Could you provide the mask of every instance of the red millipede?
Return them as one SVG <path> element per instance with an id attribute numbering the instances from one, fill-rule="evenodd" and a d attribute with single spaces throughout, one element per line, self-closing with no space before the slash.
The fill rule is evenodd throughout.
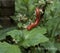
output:
<path id="1" fill-rule="evenodd" d="M 36 9 L 36 17 L 35 22 L 30 24 L 30 25 L 27 26 L 27 30 L 31 30 L 32 29 L 38 25 L 40 20 L 40 11 L 38 7 Z"/>

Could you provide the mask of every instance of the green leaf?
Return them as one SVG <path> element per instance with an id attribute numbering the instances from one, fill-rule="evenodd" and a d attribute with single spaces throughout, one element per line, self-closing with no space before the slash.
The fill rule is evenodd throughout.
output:
<path id="1" fill-rule="evenodd" d="M 60 43 L 55 43 L 55 47 L 58 48 L 56 49 L 60 51 Z"/>
<path id="2" fill-rule="evenodd" d="M 16 45 L 11 45 L 7 43 L 3 42 L 5 43 L 0 43 L 0 53 L 21 53 L 20 48 Z"/>
<path id="3" fill-rule="evenodd" d="M 46 26 L 48 27 L 46 27 L 50 36 L 51 36 L 53 29 L 55 32 L 56 34 L 58 32 L 59 34 L 59 30 L 60 18 L 58 17 L 55 18 L 53 18 L 47 21 Z M 53 36 L 55 36 L 54 34 Z M 56 29 L 54 29 L 54 28 L 55 28 Z"/>
<path id="4" fill-rule="evenodd" d="M 56 48 L 54 43 L 49 41 L 50 42 L 46 42 L 42 44 L 40 44 L 44 46 L 44 48 L 48 50 L 48 52 L 52 53 L 56 53 L 57 49 L 58 48 Z"/>
<path id="5" fill-rule="evenodd" d="M 25 4 L 28 4 L 29 0 L 23 0 Z"/>
<path id="6" fill-rule="evenodd" d="M 59 13 L 60 15 L 60 9 L 59 11 L 60 7 L 60 1 L 58 0 L 53 0 L 51 4 L 48 4 L 45 10 L 45 19 L 48 20 L 54 18 L 58 16 L 60 16 Z"/>
<path id="7" fill-rule="evenodd" d="M 23 43 L 21 44 L 25 47 L 34 46 L 39 44 L 40 43 L 47 42 L 49 40 L 46 36 L 42 35 L 46 33 L 46 29 L 42 28 L 36 28 L 30 31 L 25 31 L 27 30 L 24 31 L 25 39 Z"/>
<path id="8" fill-rule="evenodd" d="M 16 27 L 9 27 L 11 28 L 1 29 L 0 32 L 0 40 L 2 39 L 6 39 L 4 38 L 8 35 L 6 33 L 11 30 L 16 29 Z"/>
<path id="9" fill-rule="evenodd" d="M 7 35 L 9 35 L 18 42 L 22 39 L 22 31 L 20 30 L 14 30 L 7 32 Z"/>
<path id="10" fill-rule="evenodd" d="M 18 25 L 19 28 L 22 27 L 22 23 L 19 22 Z"/>
<path id="11" fill-rule="evenodd" d="M 24 30 L 24 33 L 25 35 L 32 32 L 34 33 L 36 32 L 37 34 L 37 32 L 43 34 L 47 33 L 47 32 L 46 28 L 42 27 L 38 27 L 31 30 L 32 31 Z M 33 32 L 33 31 L 34 31 L 35 32 Z"/>

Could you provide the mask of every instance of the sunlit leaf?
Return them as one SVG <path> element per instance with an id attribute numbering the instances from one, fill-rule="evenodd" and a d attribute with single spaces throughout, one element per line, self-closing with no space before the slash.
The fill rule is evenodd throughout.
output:
<path id="1" fill-rule="evenodd" d="M 23 43 L 21 44 L 25 47 L 34 46 L 39 44 L 40 43 L 47 42 L 49 39 L 42 34 L 45 34 L 46 33 L 46 29 L 42 28 L 36 28 L 30 31 L 24 31 L 25 39 Z"/>

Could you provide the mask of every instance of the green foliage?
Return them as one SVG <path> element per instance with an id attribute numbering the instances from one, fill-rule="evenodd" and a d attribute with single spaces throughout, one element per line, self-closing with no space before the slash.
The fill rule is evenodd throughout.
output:
<path id="1" fill-rule="evenodd" d="M 5 39 L 5 37 L 8 35 L 6 33 L 11 30 L 16 29 L 16 27 L 12 27 L 5 29 L 1 29 L 0 32 L 0 40 Z"/>
<path id="2" fill-rule="evenodd" d="M 9 35 L 14 39 L 15 39 L 16 42 L 19 42 L 22 38 L 22 31 L 20 30 L 14 30 L 16 29 L 9 31 L 8 30 L 7 35 Z"/>
<path id="3" fill-rule="evenodd" d="M 52 34 L 54 36 L 56 34 L 60 34 L 59 30 L 60 31 L 59 25 L 60 27 L 60 14 L 59 16 L 60 12 L 60 9 L 59 11 L 60 7 L 60 1 L 58 0 L 53 0 L 53 3 L 47 6 L 45 12 L 44 16 L 45 22 L 45 24 L 48 30 L 49 35 L 51 36 Z M 53 33 L 54 33 L 55 34 L 53 34 Z"/>
<path id="4" fill-rule="evenodd" d="M 18 53 L 16 52 L 20 53 L 21 53 L 21 52 L 18 46 L 16 45 L 11 45 L 5 42 L 3 43 L 0 42 L 0 53 Z"/>
<path id="5" fill-rule="evenodd" d="M 5 41 L 2 42 L 0 41 L 0 53 L 45 53 L 45 50 L 43 49 L 47 49 L 48 50 L 47 53 L 56 53 L 57 50 L 60 51 L 60 42 L 56 40 L 58 40 L 58 38 L 56 39 L 57 36 L 60 36 L 60 0 L 20 0 L 16 0 L 15 5 L 15 15 L 10 17 L 18 24 L 15 26 L 11 27 L 4 29 L 6 28 L 1 28 L 0 26 L 0 40 L 5 40 Z M 24 27 L 28 26 L 26 25 L 34 21 L 35 17 L 36 17 L 35 13 L 35 9 L 37 6 L 40 7 L 44 6 L 46 3 L 44 2 L 48 1 L 46 2 L 48 3 L 45 9 L 44 15 L 43 16 L 38 26 L 29 31 L 24 28 Z M 6 37 L 6 36 L 10 36 L 9 35 L 14 39 L 10 42 L 15 41 L 14 43 L 16 44 L 11 44 L 6 41 Z M 28 18 L 26 21 L 25 18 Z M 27 49 L 28 51 L 24 50 Z M 42 45 L 42 49 L 41 47 Z M 20 49 L 21 48 L 23 49 Z M 29 47 L 29 50 L 28 49 Z"/>
<path id="6" fill-rule="evenodd" d="M 35 7 L 35 2 L 36 4 L 37 0 L 36 1 L 32 0 L 34 1 L 30 0 L 16 0 L 16 11 L 21 13 L 22 14 L 26 14 L 27 16 L 31 16 L 33 14 Z M 34 4 L 34 5 L 33 6 L 33 4 Z"/>
<path id="7" fill-rule="evenodd" d="M 60 51 L 60 43 L 56 43 L 55 46 L 57 49 L 58 50 Z"/>
<path id="8" fill-rule="evenodd" d="M 49 41 L 49 42 L 44 43 L 42 44 L 45 48 L 49 50 L 50 53 L 56 53 L 57 49 L 54 43 Z"/>
<path id="9" fill-rule="evenodd" d="M 42 34 L 45 34 L 46 33 L 46 29 L 44 28 L 36 28 L 30 31 L 25 31 L 27 30 L 24 31 L 25 39 L 22 45 L 25 47 L 34 46 L 39 44 L 40 43 L 47 42 L 49 39 Z"/>
<path id="10" fill-rule="evenodd" d="M 45 28 L 41 28 L 39 27 L 37 28 L 36 28 L 30 31 L 24 30 L 25 31 L 18 30 L 14 30 L 7 32 L 7 35 L 11 35 L 12 38 L 16 40 L 15 41 L 19 42 L 19 44 L 25 47 L 28 47 L 38 45 L 40 43 L 47 42 L 49 39 L 42 34 L 45 34 L 46 33 L 46 29 Z M 23 38 L 24 38 L 24 39 L 23 40 Z M 22 42 L 21 43 L 21 41 L 22 41 Z"/>

